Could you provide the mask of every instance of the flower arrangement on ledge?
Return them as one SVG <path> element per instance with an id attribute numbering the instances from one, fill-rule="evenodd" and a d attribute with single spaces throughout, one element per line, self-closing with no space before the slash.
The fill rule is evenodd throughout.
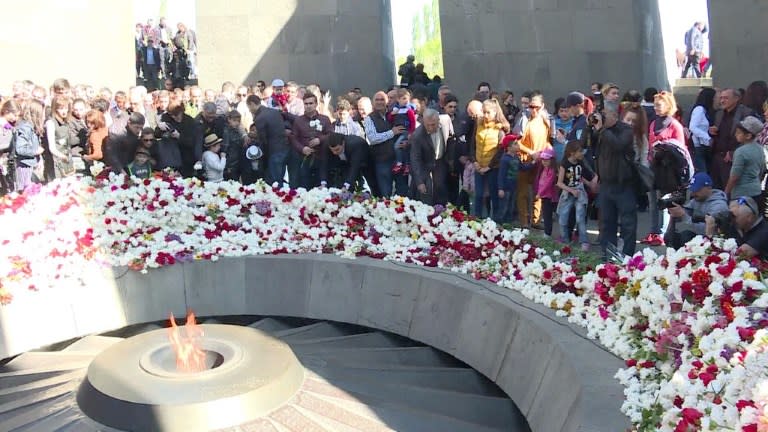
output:
<path id="1" fill-rule="evenodd" d="M 246 186 L 230 182 L 208 183 L 161 174 L 149 180 L 139 180 L 112 175 L 108 178 L 63 180 L 0 198 L 0 224 L 5 227 L 0 254 L 0 302 L 7 304 L 18 291 L 52 289 L 64 281 L 78 281 L 88 264 L 126 266 L 140 272 L 181 262 L 260 254 L 331 253 L 350 258 L 365 256 L 448 269 L 515 290 L 532 300 L 553 307 L 558 315 L 586 328 L 588 333 L 627 363 L 615 376 L 626 387 L 623 408 L 638 431 L 768 431 L 768 296 L 763 278 L 768 272 L 763 263 L 743 261 L 734 256 L 735 244 L 731 241 L 710 242 L 699 237 L 681 249 L 660 256 L 648 249 L 621 264 L 607 263 L 590 270 L 563 251 L 549 252 L 530 243 L 525 230 L 503 230 L 490 220 L 476 220 L 455 209 L 429 206 L 406 198 L 375 200 L 366 195 L 326 189 L 300 190 L 276 189 L 262 183 Z"/>

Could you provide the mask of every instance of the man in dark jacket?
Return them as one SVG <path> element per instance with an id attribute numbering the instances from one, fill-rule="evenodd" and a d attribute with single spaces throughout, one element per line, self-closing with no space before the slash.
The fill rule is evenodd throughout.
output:
<path id="1" fill-rule="evenodd" d="M 107 140 L 103 150 L 104 156 L 104 162 L 116 173 L 120 173 L 124 172 L 125 166 L 134 160 L 136 150 L 140 144 L 140 135 L 144 126 L 145 120 L 144 116 L 139 113 L 132 113 L 128 119 L 128 123 L 123 134 L 115 135 Z"/>
<path id="2" fill-rule="evenodd" d="M 333 132 L 328 136 L 327 145 L 321 147 L 322 155 L 318 158 L 319 164 L 319 179 L 322 186 L 342 188 L 348 190 L 362 187 L 362 171 L 368 160 L 368 146 L 365 140 L 355 135 L 345 135 Z"/>
<path id="3" fill-rule="evenodd" d="M 401 78 L 400 83 L 401 86 L 406 87 L 414 83 L 414 79 L 416 70 L 415 63 L 414 65 L 415 57 L 412 55 L 408 55 L 406 62 L 399 66 L 398 74 Z"/>
<path id="4" fill-rule="evenodd" d="M 626 255 L 633 255 L 636 247 L 637 215 L 637 175 L 632 164 L 634 157 L 633 130 L 619 120 L 619 108 L 617 104 L 606 101 L 602 116 L 596 115 L 596 127 L 598 137 L 596 145 L 598 154 L 597 169 L 600 184 L 599 205 L 601 212 L 601 244 L 604 255 L 609 245 L 617 246 L 617 229 L 620 228 L 622 239 L 624 243 L 622 252 Z"/>
<path id="5" fill-rule="evenodd" d="M 326 146 L 329 134 L 334 130 L 329 118 L 317 112 L 317 99 L 315 95 L 308 93 L 303 97 L 304 107 L 304 114 L 294 119 L 292 131 L 291 142 L 296 156 L 302 157 L 299 169 L 299 180 L 300 186 L 308 190 L 320 184 L 318 159 L 322 157 L 321 152 L 322 146 Z"/>
<path id="6" fill-rule="evenodd" d="M 194 163 L 202 160 L 203 144 L 202 126 L 185 113 L 182 105 L 173 103 L 169 108 L 168 112 L 163 115 L 155 135 L 160 137 L 159 147 L 162 163 L 161 169 L 166 167 L 180 170 L 181 174 L 185 177 L 191 177 L 195 175 Z"/>
<path id="7" fill-rule="evenodd" d="M 735 137 L 735 130 L 739 123 L 750 114 L 750 109 L 741 104 L 741 95 L 736 89 L 726 88 L 720 94 L 720 108 L 715 114 L 714 124 L 709 128 L 709 132 L 712 137 L 712 153 L 711 174 L 714 187 L 724 190 L 729 178 L 732 165 L 733 154 L 739 144 Z"/>
<path id="8" fill-rule="evenodd" d="M 158 88 L 158 75 L 161 67 L 162 57 L 159 49 L 155 44 L 154 38 L 149 38 L 147 46 L 142 48 L 142 53 L 143 73 L 147 88 L 151 91 Z"/>
<path id="9" fill-rule="evenodd" d="M 276 182 L 282 187 L 284 177 L 287 166 L 288 157 L 290 149 L 287 141 L 285 128 L 282 115 L 279 111 L 268 108 L 261 105 L 261 98 L 256 95 L 249 95 L 246 100 L 246 104 L 253 117 L 253 120 L 258 132 L 259 140 L 266 154 L 267 165 L 266 178 L 269 184 Z"/>
<path id="10" fill-rule="evenodd" d="M 411 137 L 411 147 L 410 151 L 411 161 L 411 169 L 413 196 L 429 204 L 439 204 L 444 205 L 448 200 L 448 174 L 452 165 L 455 152 L 455 148 L 449 148 L 450 124 L 450 117 L 446 116 L 442 119 L 436 110 L 427 109 L 423 116 L 423 124 L 415 130 Z"/>

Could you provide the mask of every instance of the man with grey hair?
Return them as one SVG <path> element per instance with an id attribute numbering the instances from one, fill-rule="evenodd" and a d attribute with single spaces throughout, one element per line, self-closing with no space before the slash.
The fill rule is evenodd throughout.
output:
<path id="1" fill-rule="evenodd" d="M 450 147 L 448 138 L 452 135 L 452 123 L 449 116 L 441 116 L 435 109 L 428 109 L 424 111 L 422 124 L 413 133 L 410 138 L 411 146 L 410 150 L 412 185 L 412 196 L 432 205 L 437 204 L 445 205 L 448 200 L 447 179 L 456 150 Z"/>
<path id="2" fill-rule="evenodd" d="M 195 118 L 195 120 L 200 130 L 200 134 L 204 137 L 211 134 L 215 134 L 219 137 L 223 137 L 226 121 L 223 115 L 217 115 L 217 107 L 215 103 L 211 102 L 207 102 L 203 104 L 201 113 Z"/>
<path id="3" fill-rule="evenodd" d="M 636 247 L 638 183 L 639 179 L 632 161 L 635 157 L 633 134 L 632 128 L 619 121 L 619 105 L 611 102 L 605 102 L 602 115 L 595 113 L 595 128 L 597 132 L 596 151 L 598 155 L 596 167 L 600 185 L 599 206 L 601 213 L 601 244 L 604 256 L 609 247 L 617 247 L 617 230 L 620 230 L 623 243 L 623 254 L 629 256 L 633 255 Z"/>

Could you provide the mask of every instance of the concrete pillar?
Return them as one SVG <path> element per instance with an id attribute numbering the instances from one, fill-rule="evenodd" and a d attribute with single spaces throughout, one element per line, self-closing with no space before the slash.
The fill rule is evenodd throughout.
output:
<path id="1" fill-rule="evenodd" d="M 710 43 L 713 66 L 713 76 L 715 85 L 722 87 L 747 87 L 750 82 L 757 80 L 768 80 L 768 28 L 765 24 L 768 20 L 768 3 L 764 0 L 709 0 Z"/>
<path id="2" fill-rule="evenodd" d="M 4 2 L 0 48 L 3 58 L 3 66 L 0 70 L 0 89 L 10 90 L 13 81 L 28 79 L 46 88 L 50 87 L 56 78 L 67 78 L 71 84 L 89 84 L 97 87 L 108 86 L 114 90 L 126 88 L 135 83 L 135 54 L 133 42 L 134 23 L 132 2 L 107 2 L 100 0 L 57 1 L 27 0 L 22 2 Z"/>
<path id="3" fill-rule="evenodd" d="M 382 37 L 381 41 L 382 45 L 382 55 L 384 62 L 383 78 L 388 79 L 387 84 L 393 84 L 399 82 L 395 71 L 396 61 L 394 51 L 394 39 L 392 23 L 391 0 L 381 0 L 381 27 Z"/>
<path id="4" fill-rule="evenodd" d="M 666 79 L 663 62 L 661 32 L 657 0 L 440 0 L 441 29 L 447 82 L 458 94 L 462 101 L 473 94 L 478 82 L 489 81 L 496 90 L 512 89 L 517 94 L 526 89 L 541 89 L 550 103 L 573 90 L 587 91 L 591 81 L 613 81 L 625 88 L 641 89 L 650 85 L 665 87 Z"/>
<path id="5" fill-rule="evenodd" d="M 302 83 L 318 83 L 324 88 L 332 88 L 334 96 L 357 85 L 369 93 L 390 83 L 391 78 L 384 73 L 390 60 L 382 53 L 383 23 L 382 8 L 389 0 L 370 1 L 348 0 L 284 0 L 277 2 L 265 0 L 230 0 L 223 6 L 221 2 L 197 0 L 197 32 L 199 44 L 200 84 L 207 88 L 219 88 L 224 81 L 252 84 L 261 79 L 268 83 L 277 77 Z"/>

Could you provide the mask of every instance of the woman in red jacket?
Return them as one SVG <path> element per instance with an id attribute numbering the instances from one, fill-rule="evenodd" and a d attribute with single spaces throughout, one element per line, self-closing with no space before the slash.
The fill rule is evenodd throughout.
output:
<path id="1" fill-rule="evenodd" d="M 684 155 L 690 166 L 690 172 L 693 172 L 691 158 L 686 143 L 683 126 L 674 116 L 677 111 L 677 105 L 674 97 L 671 92 L 662 91 L 654 96 L 654 108 L 657 118 L 649 125 L 648 145 L 649 143 L 648 160 L 650 164 L 654 157 L 654 146 L 658 143 L 675 143 Z M 663 209 L 658 209 L 657 202 L 659 195 L 658 190 L 651 194 L 649 205 L 651 214 L 651 232 L 641 241 L 652 246 L 664 246 L 663 236 L 669 224 L 669 214 Z"/>

